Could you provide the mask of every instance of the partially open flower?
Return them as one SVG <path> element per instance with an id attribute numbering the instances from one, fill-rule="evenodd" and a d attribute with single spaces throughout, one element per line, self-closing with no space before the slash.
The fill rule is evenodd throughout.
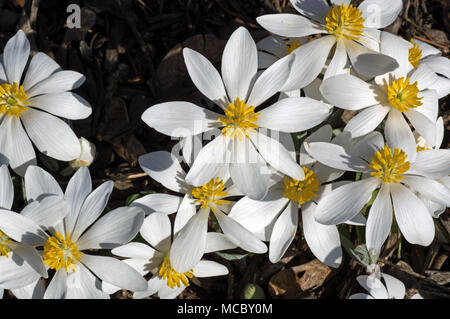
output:
<path id="1" fill-rule="evenodd" d="M 95 144 L 92 143 L 83 137 L 79 138 L 81 148 L 81 152 L 79 157 L 76 159 L 69 162 L 69 164 L 73 169 L 77 169 L 83 166 L 87 166 L 87 167 L 91 165 L 95 158 L 96 153 L 96 149 Z"/>

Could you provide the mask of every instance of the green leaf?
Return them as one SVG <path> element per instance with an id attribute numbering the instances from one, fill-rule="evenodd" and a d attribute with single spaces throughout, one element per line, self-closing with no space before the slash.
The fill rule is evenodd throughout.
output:
<path id="1" fill-rule="evenodd" d="M 219 252 L 214 252 L 218 255 L 224 259 L 229 261 L 234 260 L 239 260 L 244 258 L 249 255 L 245 254 L 234 254 Z"/>
<path id="2" fill-rule="evenodd" d="M 259 285 L 251 283 L 248 283 L 244 288 L 241 293 L 241 298 L 244 299 L 265 299 L 265 295 L 263 290 Z"/>
<path id="3" fill-rule="evenodd" d="M 139 193 L 135 193 L 137 194 L 133 194 L 127 197 L 126 202 L 126 206 L 129 206 L 132 202 L 141 197 L 141 194 Z"/>

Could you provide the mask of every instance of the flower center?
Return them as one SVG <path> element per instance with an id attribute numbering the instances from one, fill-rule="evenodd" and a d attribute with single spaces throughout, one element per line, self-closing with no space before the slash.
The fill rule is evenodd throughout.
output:
<path id="1" fill-rule="evenodd" d="M 393 155 L 392 151 L 386 144 L 383 149 L 374 153 L 374 157 L 371 159 L 371 163 L 368 165 L 374 170 L 369 174 L 383 180 L 386 183 L 397 183 L 405 177 L 401 176 L 410 169 L 410 162 L 406 161 L 407 155 L 403 150 L 396 148 L 395 147 Z"/>
<path id="2" fill-rule="evenodd" d="M 0 232 L 0 256 L 4 256 L 8 257 L 8 254 L 11 250 L 9 246 L 12 242 L 12 240 L 5 234 L 1 231 Z"/>
<path id="3" fill-rule="evenodd" d="M 205 208 L 206 210 L 209 206 L 214 213 L 215 211 L 216 205 L 220 206 L 229 202 L 229 201 L 221 199 L 227 195 L 227 192 L 224 191 L 225 187 L 223 181 L 218 178 L 214 179 L 214 178 L 207 183 L 202 186 L 198 187 L 192 189 L 192 193 L 193 197 L 197 198 L 196 202 L 201 204 L 200 208 Z"/>
<path id="4" fill-rule="evenodd" d="M 19 87 L 18 83 L 14 82 L 12 85 L 7 83 L 0 84 L 0 114 L 4 114 L 6 113 L 10 116 L 14 116 L 19 117 L 20 114 L 28 109 L 25 105 L 28 105 L 27 96 L 23 89 L 23 85 Z"/>
<path id="5" fill-rule="evenodd" d="M 364 23 L 365 21 L 360 10 L 352 5 L 346 5 L 342 3 L 341 5 L 332 7 L 328 12 L 326 19 L 326 27 L 330 34 L 335 34 L 339 38 L 344 38 L 350 40 L 358 40 L 363 33 Z"/>
<path id="6" fill-rule="evenodd" d="M 299 48 L 301 44 L 300 40 L 293 40 L 289 42 L 288 43 L 286 46 L 286 55 L 288 55 L 294 51 L 295 49 Z"/>
<path id="7" fill-rule="evenodd" d="M 189 284 L 188 278 L 192 278 L 196 276 L 192 273 L 192 268 L 191 270 L 181 274 L 177 272 L 173 269 L 169 260 L 168 256 L 165 256 L 162 264 L 159 271 L 159 276 L 163 278 L 163 279 L 167 279 L 167 285 L 171 288 L 179 287 L 181 286 L 180 282 L 182 282 L 186 287 L 190 285 Z"/>
<path id="8" fill-rule="evenodd" d="M 420 101 L 424 97 L 418 97 L 419 90 L 417 86 L 417 81 L 410 85 L 410 77 L 402 77 L 393 81 L 391 85 L 387 89 L 388 97 L 388 101 L 390 106 L 402 112 L 404 112 L 422 105 Z"/>
<path id="9" fill-rule="evenodd" d="M 283 196 L 288 198 L 300 204 L 303 204 L 311 200 L 317 196 L 317 192 L 319 187 L 319 183 L 315 174 L 313 170 L 309 170 L 305 167 L 302 168 L 305 174 L 305 179 L 302 181 L 297 180 L 289 177 L 285 177 L 284 182 L 284 191 Z"/>
<path id="10" fill-rule="evenodd" d="M 231 136 L 231 140 L 237 136 L 241 142 L 244 134 L 249 139 L 249 133 L 253 133 L 258 126 L 255 123 L 260 113 L 254 113 L 254 106 L 247 107 L 246 103 L 238 97 L 237 97 L 234 103 L 230 103 L 225 111 L 226 118 L 221 117 L 217 119 L 225 126 L 222 130 L 222 133 L 226 136 Z"/>
<path id="11" fill-rule="evenodd" d="M 419 60 L 421 59 L 422 55 L 422 51 L 419 47 L 419 44 L 415 44 L 413 41 L 413 39 L 411 39 L 411 43 L 413 44 L 413 47 L 409 49 L 409 54 L 408 58 L 409 62 L 413 65 L 414 68 L 417 68 L 420 64 Z"/>
<path id="12" fill-rule="evenodd" d="M 76 261 L 81 261 L 83 253 L 79 251 L 75 243 L 73 242 L 68 233 L 67 232 L 65 238 L 63 237 L 57 232 L 55 235 L 49 238 L 44 246 L 43 261 L 50 266 L 51 270 L 52 269 L 58 270 L 65 267 L 67 273 L 71 270 L 75 272 L 76 265 Z"/>

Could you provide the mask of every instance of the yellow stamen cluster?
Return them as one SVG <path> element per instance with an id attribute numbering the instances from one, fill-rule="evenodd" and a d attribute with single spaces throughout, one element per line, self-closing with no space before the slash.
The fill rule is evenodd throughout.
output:
<path id="1" fill-rule="evenodd" d="M 159 271 L 159 276 L 163 278 L 163 279 L 167 279 L 167 285 L 171 288 L 180 287 L 182 282 L 186 287 L 189 286 L 189 282 L 188 278 L 192 278 L 196 276 L 192 273 L 192 268 L 191 270 L 184 273 L 179 273 L 175 271 L 172 267 L 168 257 L 167 255 L 164 259 Z"/>
<path id="2" fill-rule="evenodd" d="M 305 179 L 302 181 L 297 180 L 289 177 L 285 177 L 284 182 L 284 191 L 283 196 L 288 198 L 300 204 L 303 204 L 311 200 L 317 196 L 317 192 L 319 187 L 319 183 L 315 174 L 313 170 L 309 170 L 305 167 L 302 168 L 305 174 Z"/>
<path id="3" fill-rule="evenodd" d="M 288 42 L 286 50 L 286 55 L 288 55 L 294 51 L 295 49 L 299 48 L 301 44 L 300 40 L 293 40 L 289 42 Z"/>
<path id="4" fill-rule="evenodd" d="M 1 231 L 0 232 L 0 257 L 3 256 L 9 257 L 8 256 L 8 254 L 11 250 L 9 246 L 12 242 L 12 240 L 5 234 Z"/>
<path id="5" fill-rule="evenodd" d="M 14 82 L 13 85 L 6 83 L 0 85 L 0 114 L 7 114 L 10 116 L 14 116 L 19 117 L 22 112 L 28 109 L 25 105 L 28 105 L 27 98 L 28 98 L 22 86 L 19 87 L 18 83 Z"/>
<path id="6" fill-rule="evenodd" d="M 260 113 L 255 113 L 254 110 L 255 108 L 252 106 L 247 107 L 246 103 L 237 96 L 235 102 L 230 103 L 225 111 L 226 118 L 219 117 L 218 120 L 225 126 L 222 130 L 222 133 L 226 136 L 231 136 L 231 140 L 238 136 L 239 140 L 242 141 L 244 135 L 249 139 L 249 133 L 253 133 L 258 126 L 255 123 Z"/>
<path id="7" fill-rule="evenodd" d="M 57 232 L 55 235 L 49 238 L 44 246 L 43 261 L 50 266 L 51 269 L 60 270 L 58 269 L 65 268 L 68 273 L 70 270 L 75 271 L 76 267 L 76 261 L 81 261 L 83 253 L 79 251 L 75 243 L 73 242 L 68 233 L 66 233 L 65 238 Z"/>
<path id="8" fill-rule="evenodd" d="M 397 183 L 405 177 L 401 176 L 410 169 L 410 162 L 406 161 L 407 157 L 406 153 L 402 150 L 395 148 L 393 154 L 391 149 L 386 144 L 383 149 L 374 153 L 374 157 L 371 158 L 371 162 L 369 165 L 374 171 L 369 174 L 376 177 L 382 180 L 386 183 Z"/>
<path id="9" fill-rule="evenodd" d="M 411 84 L 410 83 L 410 77 L 402 77 L 393 81 L 391 85 L 387 89 L 388 97 L 388 101 L 390 106 L 402 112 L 408 111 L 422 105 L 421 99 L 424 97 L 418 97 L 419 90 L 417 86 L 417 81 Z"/>
<path id="10" fill-rule="evenodd" d="M 427 151 L 425 150 L 429 150 L 432 148 L 424 146 L 419 146 L 419 144 L 416 148 L 416 151 L 418 152 Z"/>
<path id="11" fill-rule="evenodd" d="M 227 195 L 227 192 L 224 191 L 225 187 L 223 181 L 218 178 L 214 179 L 214 178 L 207 183 L 202 186 L 198 187 L 192 189 L 192 193 L 193 197 L 197 198 L 196 202 L 202 205 L 199 207 L 206 209 L 210 207 L 213 212 L 215 212 L 215 206 L 218 205 L 220 206 L 229 202 L 229 201 L 221 199 Z"/>
<path id="12" fill-rule="evenodd" d="M 412 38 L 411 41 L 412 45 L 413 43 L 413 47 L 409 49 L 409 54 L 408 58 L 409 62 L 413 65 L 414 68 L 417 68 L 420 64 L 420 62 L 419 62 L 422 56 L 422 51 L 419 46 L 419 44 L 415 44 Z"/>
<path id="13" fill-rule="evenodd" d="M 330 34 L 334 34 L 337 38 L 344 38 L 350 40 L 358 40 L 363 33 L 364 23 L 365 21 L 360 10 L 352 5 L 341 4 L 341 5 L 332 7 L 328 12 L 326 19 L 326 27 Z"/>

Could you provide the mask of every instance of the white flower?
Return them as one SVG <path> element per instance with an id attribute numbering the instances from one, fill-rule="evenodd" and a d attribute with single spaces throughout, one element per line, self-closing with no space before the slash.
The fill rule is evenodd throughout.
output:
<path id="1" fill-rule="evenodd" d="M 434 180 L 449 175 L 450 171 L 450 150 L 429 150 L 420 152 L 410 160 L 401 146 L 390 141 L 385 145 L 382 135 L 378 132 L 372 132 L 345 148 L 334 144 L 318 142 L 305 144 L 307 152 L 320 162 L 328 166 L 343 170 L 366 173 L 361 181 L 352 182 L 338 188 L 322 198 L 318 204 L 315 217 L 318 222 L 328 225 L 339 224 L 348 220 L 360 212 L 363 207 L 370 199 L 374 190 L 380 188 L 370 209 L 366 227 L 366 246 L 373 255 L 379 252 L 391 229 L 393 212 L 400 230 L 407 241 L 413 244 L 428 246 L 434 238 L 435 230 L 431 214 L 426 206 L 413 192 L 410 188 L 434 201 L 448 206 L 450 202 L 450 190 Z"/>
<path id="2" fill-rule="evenodd" d="M 205 146 L 198 154 L 186 178 L 187 182 L 197 187 L 206 184 L 224 168 L 229 170 L 232 179 L 237 188 L 251 198 L 260 199 L 266 194 L 269 186 L 269 174 L 265 174 L 267 162 L 276 170 L 299 180 L 303 179 L 304 175 L 283 145 L 278 142 L 276 136 L 272 137 L 265 133 L 266 129 L 272 130 L 272 136 L 280 131 L 289 133 L 306 130 L 322 122 L 329 114 L 329 106 L 309 98 L 285 98 L 255 114 L 255 109 L 281 89 L 289 74 L 292 57 L 282 59 L 257 76 L 257 51 L 256 46 L 248 31 L 242 26 L 232 34 L 225 47 L 222 59 L 222 78 L 208 60 L 200 54 L 187 48 L 183 50 L 186 65 L 192 81 L 205 96 L 223 109 L 225 116 L 186 102 L 171 102 L 155 105 L 146 110 L 142 116 L 143 121 L 161 133 L 176 137 L 194 136 L 201 133 L 210 134 L 215 130 L 216 138 Z"/>
<path id="3" fill-rule="evenodd" d="M 257 235 L 260 240 L 270 241 L 269 252 L 269 260 L 274 263 L 280 260 L 295 237 L 298 223 L 298 209 L 301 208 L 302 223 L 304 236 L 311 250 L 318 259 L 330 266 L 336 268 L 340 265 L 342 256 L 339 234 L 336 226 L 323 225 L 315 221 L 314 217 L 317 206 L 317 202 L 320 198 L 329 193 L 335 188 L 340 186 L 339 183 L 333 184 L 328 183 L 338 178 L 345 172 L 325 166 L 312 159 L 305 151 L 302 145 L 300 152 L 300 164 L 306 176 L 304 181 L 295 180 L 287 176 L 280 177 L 278 182 L 270 188 L 266 197 L 262 200 L 258 201 L 245 197 L 237 202 L 231 210 L 229 216 Z M 332 134 L 332 129 L 330 125 L 325 125 L 312 134 L 305 140 L 306 142 L 319 141 L 330 142 Z M 364 218 L 361 214 L 358 218 L 364 225 Z M 339 143 L 339 138 L 335 138 L 332 143 Z"/>
<path id="4" fill-rule="evenodd" d="M 82 251 L 90 249 L 110 249 L 125 244 L 134 238 L 143 223 L 144 214 L 139 208 L 119 207 L 100 217 L 106 205 L 114 184 L 110 181 L 104 183 L 93 191 L 89 170 L 85 167 L 80 168 L 69 181 L 65 194 L 51 175 L 36 166 L 30 166 L 25 175 L 25 185 L 27 198 L 30 203 L 20 214 L 0 210 L 0 229 L 12 239 L 29 245 L 43 247 L 43 262 L 50 268 L 56 271 L 43 296 L 45 298 L 109 298 L 100 288 L 101 280 L 105 280 L 122 288 L 137 291 L 146 289 L 146 281 L 131 267 L 112 257 L 90 255 Z M 49 197 L 58 199 L 47 204 Z"/>
<path id="5" fill-rule="evenodd" d="M 68 124 L 54 115 L 72 120 L 83 119 L 91 115 L 91 108 L 88 102 L 76 94 L 69 91 L 78 87 L 86 80 L 82 74 L 72 71 L 63 71 L 57 63 L 43 53 L 37 53 L 31 60 L 28 67 L 24 72 L 29 57 L 30 45 L 23 31 L 19 30 L 16 35 L 6 43 L 0 68 L 0 152 L 9 159 L 9 163 L 16 173 L 23 176 L 28 166 L 36 163 L 36 157 L 31 140 L 39 151 L 57 160 L 68 161 L 75 159 L 80 155 L 80 145 L 76 136 Z"/>
<path id="6" fill-rule="evenodd" d="M 411 42 L 408 42 L 409 48 L 409 62 L 416 68 L 421 65 L 425 65 L 436 73 L 443 75 L 444 76 L 438 76 L 436 82 L 429 87 L 437 92 L 439 99 L 447 96 L 450 92 L 450 60 L 442 55 L 441 51 L 426 43 L 416 39 L 411 39 Z M 399 41 L 407 41 L 403 39 L 399 37 Z"/>
<path id="7" fill-rule="evenodd" d="M 15 241 L 2 231 L 0 226 L 0 294 L 3 295 L 3 289 L 11 289 L 15 294 L 15 290 L 22 288 L 34 282 L 42 277 L 47 278 L 47 272 L 38 253 L 32 246 Z M 6 165 L 2 165 L 0 168 L 0 214 L 4 212 L 19 215 L 10 211 L 14 198 L 14 187 Z M 40 211 L 33 211 L 38 214 Z"/>
<path id="8" fill-rule="evenodd" d="M 152 277 L 148 282 L 148 287 L 146 291 L 139 292 L 135 292 L 133 297 L 139 299 L 150 296 L 156 293 L 162 299 L 172 299 L 179 295 L 189 284 L 189 279 L 193 277 L 207 277 L 227 275 L 229 270 L 224 266 L 213 261 L 201 260 L 195 265 L 186 271 L 180 273 L 175 270 L 171 263 L 171 255 L 177 253 L 171 242 L 171 224 L 167 214 L 156 212 L 149 215 L 145 220 L 140 231 L 141 236 L 152 246 L 143 243 L 133 242 L 116 248 L 111 251 L 118 256 L 129 258 L 123 261 L 137 270 L 140 274 L 144 276 L 151 273 Z M 236 246 L 227 240 L 225 235 L 218 233 L 208 233 L 208 246 L 206 252 L 212 252 L 225 249 L 235 248 Z M 109 290 L 110 293 L 118 289 L 104 282 L 103 287 Z"/>
<path id="9" fill-rule="evenodd" d="M 409 126 L 404 117 L 405 115 L 418 132 L 430 143 L 434 143 L 436 136 L 435 124 L 437 119 L 438 109 L 438 99 L 436 91 L 428 89 L 437 80 L 437 75 L 424 64 L 414 70 L 408 59 L 408 45 L 402 45 L 402 41 L 398 41 L 398 37 L 386 32 L 382 32 L 381 39 L 381 52 L 396 58 L 399 66 L 395 71 L 376 77 L 374 82 L 367 83 L 355 76 L 346 74 L 338 75 L 324 80 L 320 89 L 323 95 L 329 102 L 338 107 L 349 110 L 362 110 L 348 122 L 344 130 L 350 132 L 354 138 L 362 136 L 372 131 L 387 117 L 384 133 L 388 139 L 394 141 L 404 149 L 410 160 L 414 160 L 416 149 L 414 137 Z"/>
<path id="10" fill-rule="evenodd" d="M 96 149 L 95 144 L 92 143 L 83 137 L 79 139 L 81 150 L 80 156 L 74 160 L 70 161 L 69 164 L 72 168 L 77 169 L 81 167 L 82 166 L 90 166 L 94 160 L 96 153 Z"/>
<path id="11" fill-rule="evenodd" d="M 385 273 L 381 273 L 381 276 L 384 282 L 384 285 L 380 278 L 372 275 L 369 276 L 365 275 L 358 276 L 357 280 L 364 289 L 369 292 L 369 294 L 359 293 L 350 296 L 349 299 L 404 299 L 405 294 L 406 290 L 404 284 L 399 280 L 394 277 L 389 275 Z M 418 294 L 416 294 L 410 298 L 413 299 L 424 299 Z"/>
<path id="12" fill-rule="evenodd" d="M 322 70 L 333 47 L 335 46 L 335 52 L 325 74 L 325 78 L 342 73 L 347 63 L 347 54 L 356 71 L 365 76 L 373 76 L 385 73 L 394 69 L 397 65 L 392 58 L 378 53 L 380 32 L 376 29 L 390 25 L 396 18 L 402 8 L 402 0 L 365 0 L 357 7 L 350 5 L 350 1 L 331 1 L 334 6 L 330 8 L 325 0 L 307 1 L 291 0 L 291 4 L 302 15 L 288 14 L 272 14 L 261 16 L 257 18 L 258 23 L 269 31 L 275 34 L 292 38 L 309 36 L 315 34 L 328 34 L 305 44 L 296 49 L 292 53 L 295 57 L 292 67 L 291 75 L 281 91 L 288 91 L 304 87 L 317 77 Z"/>
<path id="13" fill-rule="evenodd" d="M 207 243 L 207 234 L 208 220 L 211 210 L 217 219 L 219 225 L 226 236 L 237 246 L 254 253 L 265 253 L 267 249 L 266 245 L 256 238 L 253 234 L 227 215 L 233 203 L 224 198 L 233 196 L 242 195 L 232 183 L 227 172 L 223 171 L 202 186 L 194 187 L 185 181 L 186 174 L 175 156 L 165 151 L 159 151 L 140 156 L 139 162 L 143 170 L 151 177 L 167 188 L 183 195 L 181 196 L 163 194 L 151 194 L 138 199 L 130 205 L 143 209 L 148 215 L 157 212 L 169 213 L 177 212 L 174 225 L 174 233 L 178 235 L 172 246 L 176 248 L 170 252 L 170 257 L 173 268 L 182 273 L 194 267 L 204 254 Z M 197 213 L 197 206 L 201 207 Z"/>

